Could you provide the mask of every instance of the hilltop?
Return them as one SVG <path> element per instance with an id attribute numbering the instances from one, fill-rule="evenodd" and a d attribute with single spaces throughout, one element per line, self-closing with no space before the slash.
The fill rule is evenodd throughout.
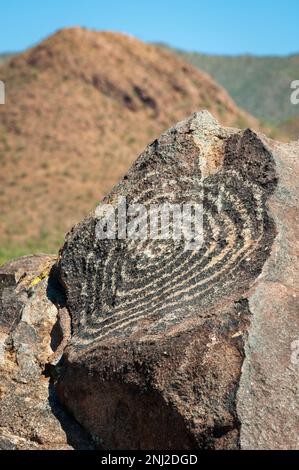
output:
<path id="1" fill-rule="evenodd" d="M 265 124 L 271 131 L 272 136 L 288 140 L 299 136 L 298 131 L 294 136 L 294 122 L 299 119 L 299 108 L 290 104 L 290 83 L 299 77 L 299 54 L 282 57 L 276 56 L 260 56 L 246 55 L 232 56 L 212 55 L 175 49 L 163 44 L 158 45 L 174 52 L 202 71 L 206 72 L 218 83 L 226 89 L 237 105 Z M 14 54 L 0 54 L 0 65 L 8 61 Z"/>
<path id="2" fill-rule="evenodd" d="M 116 33 L 91 31 L 79 28 L 72 28 L 59 31 L 32 49 L 13 57 L 0 68 L 0 79 L 6 82 L 6 105 L 0 107 L 0 232 L 1 260 L 38 250 L 48 251 L 57 249 L 65 232 L 93 208 L 121 177 L 149 141 L 156 138 L 162 131 L 191 113 L 208 108 L 224 125 L 259 128 L 259 123 L 236 105 L 224 89 L 213 81 L 208 74 L 200 71 L 180 57 L 168 50 L 144 43 L 132 37 Z"/>

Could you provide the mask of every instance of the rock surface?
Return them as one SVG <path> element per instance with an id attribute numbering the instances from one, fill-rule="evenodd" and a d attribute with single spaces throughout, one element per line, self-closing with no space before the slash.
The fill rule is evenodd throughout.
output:
<path id="1" fill-rule="evenodd" d="M 299 363 L 298 268 L 298 169 L 299 143 L 280 144 L 252 131 L 221 127 L 208 112 L 201 112 L 176 125 L 147 147 L 128 173 L 94 212 L 70 231 L 58 257 L 39 255 L 21 258 L 0 267 L 0 449 L 184 449 L 299 449 L 299 398 L 298 381 Z M 180 206 L 190 202 L 203 208 L 202 229 L 192 240 L 138 238 L 148 213 L 141 211 L 162 203 Z M 110 239 L 99 237 L 106 203 L 116 209 L 117 220 L 124 216 L 119 200 L 125 198 L 131 238 L 127 238 L 120 232 Z M 139 223 L 134 225 L 133 203 L 141 203 Z"/>
<path id="2" fill-rule="evenodd" d="M 25 450 L 92 448 L 86 434 L 74 419 L 69 416 L 57 401 L 52 382 L 45 368 L 49 356 L 57 346 L 60 340 L 59 329 L 56 324 L 57 310 L 55 303 L 61 302 L 62 296 L 54 276 L 50 274 L 51 268 L 55 261 L 55 256 L 37 255 L 24 257 L 0 267 L 0 450 Z"/>
<path id="3" fill-rule="evenodd" d="M 140 202 L 148 209 L 151 204 L 164 203 L 183 204 L 192 201 L 203 205 L 203 243 L 200 249 L 186 250 L 183 240 L 124 239 L 98 240 L 98 226 L 102 219 L 100 208 L 71 230 L 61 251 L 58 263 L 59 276 L 66 293 L 66 303 L 72 318 L 72 337 L 65 351 L 63 367 L 56 388 L 61 401 L 98 443 L 109 449 L 164 449 L 298 448 L 299 403 L 297 389 L 299 367 L 291 363 L 291 342 L 299 334 L 296 273 L 298 229 L 294 222 L 298 216 L 298 144 L 288 145 L 274 143 L 248 129 L 244 131 L 222 127 L 206 112 L 196 114 L 172 128 L 151 144 L 138 159 L 129 172 L 104 201 L 116 208 L 120 196 L 127 198 L 127 205 Z"/>

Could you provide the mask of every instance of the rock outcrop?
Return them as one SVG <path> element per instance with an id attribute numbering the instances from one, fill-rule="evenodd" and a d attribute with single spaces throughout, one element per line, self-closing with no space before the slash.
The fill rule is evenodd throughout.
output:
<path id="1" fill-rule="evenodd" d="M 203 208 L 200 244 L 188 250 L 183 239 L 151 239 L 147 236 L 126 238 L 118 232 L 115 238 L 99 237 L 99 228 L 105 219 L 102 206 L 71 230 L 60 253 L 58 268 L 72 322 L 72 337 L 65 351 L 63 364 L 56 388 L 61 401 L 83 426 L 106 449 L 182 449 L 203 448 L 216 449 L 255 448 L 298 448 L 299 404 L 297 390 L 298 366 L 291 363 L 291 343 L 299 333 L 296 265 L 298 253 L 295 221 L 298 216 L 298 145 L 276 144 L 248 129 L 244 131 L 221 127 L 206 111 L 176 125 L 147 147 L 124 178 L 104 200 L 120 216 L 119 197 L 126 198 L 126 209 L 137 203 L 148 210 L 153 204 L 169 203 L 180 206 L 191 201 Z M 146 216 L 143 212 L 138 227 L 142 226 Z"/>
<path id="2" fill-rule="evenodd" d="M 248 340 L 246 341 L 245 352 L 246 357 L 243 365 L 238 394 L 237 407 L 238 415 L 241 422 L 241 446 L 245 449 L 299 449 L 299 298 L 298 248 L 299 188 L 298 179 L 299 143 L 281 144 L 266 140 L 266 144 L 275 158 L 277 175 L 279 175 L 279 182 L 274 195 L 269 202 L 269 211 L 273 216 L 277 234 L 271 251 L 256 285 L 249 298 L 249 307 L 252 314 Z"/>
<path id="3" fill-rule="evenodd" d="M 252 131 L 221 127 L 208 112 L 201 112 L 178 124 L 148 146 L 123 179 L 91 214 L 68 233 L 58 258 L 44 255 L 22 258 L 0 268 L 0 449 L 85 449 L 94 447 L 108 449 L 298 449 L 299 410 L 298 371 L 299 365 L 298 266 L 298 143 L 280 144 Z M 65 312 L 67 328 L 61 329 L 57 320 L 58 312 Z"/>
<path id="4" fill-rule="evenodd" d="M 55 260 L 55 256 L 37 255 L 24 257 L 0 267 L 0 449 L 9 450 L 15 449 L 22 450 L 72 449 L 76 448 L 85 449 L 92 448 L 92 442 L 76 421 L 58 403 L 50 376 L 47 370 L 48 357 L 61 341 L 59 327 L 56 323 L 57 307 L 64 299 L 54 274 L 49 275 Z"/>

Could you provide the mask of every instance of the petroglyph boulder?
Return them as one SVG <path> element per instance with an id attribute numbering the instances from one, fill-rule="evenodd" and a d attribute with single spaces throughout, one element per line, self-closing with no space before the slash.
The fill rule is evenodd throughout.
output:
<path id="1" fill-rule="evenodd" d="M 244 131 L 221 127 L 208 112 L 201 112 L 176 125 L 147 147 L 128 173 L 95 211 L 71 230 L 61 251 L 58 264 L 60 280 L 65 289 L 68 307 L 72 321 L 72 337 L 65 351 L 63 366 L 57 385 L 59 399 L 104 448 L 114 449 L 271 448 L 296 448 L 299 410 L 295 384 L 298 379 L 298 368 L 290 361 L 291 343 L 299 334 L 299 321 L 296 309 L 298 280 L 295 267 L 297 262 L 295 220 L 298 215 L 297 193 L 298 163 L 298 144 L 286 145 L 274 143 L 248 129 Z M 152 207 L 163 204 L 178 208 L 191 203 L 202 209 L 199 227 L 195 224 L 196 210 L 191 211 L 190 220 L 198 229 L 187 236 L 154 239 L 149 235 L 151 224 L 147 219 Z M 104 218 L 107 225 L 107 238 L 103 236 Z M 139 203 L 138 224 L 133 220 Z M 292 403 L 292 414 L 287 408 L 286 403 Z M 109 206 L 111 210 L 108 218 L 104 210 Z M 275 350 L 280 361 L 275 363 Z M 175 218 L 171 216 L 172 230 Z"/>

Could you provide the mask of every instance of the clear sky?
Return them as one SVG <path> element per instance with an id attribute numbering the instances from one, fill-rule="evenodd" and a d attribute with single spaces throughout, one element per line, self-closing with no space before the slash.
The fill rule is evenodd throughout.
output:
<path id="1" fill-rule="evenodd" d="M 255 54 L 287 54 L 299 51 L 299 0 L 145 0 L 23 0 L 2 0 L 0 4 L 0 51 L 19 51 L 35 44 L 58 29 L 69 26 L 82 26 L 99 30 L 113 30 L 132 34 L 146 41 L 160 41 L 184 49 L 199 51 L 207 53 L 230 54 L 250 53 Z"/>

